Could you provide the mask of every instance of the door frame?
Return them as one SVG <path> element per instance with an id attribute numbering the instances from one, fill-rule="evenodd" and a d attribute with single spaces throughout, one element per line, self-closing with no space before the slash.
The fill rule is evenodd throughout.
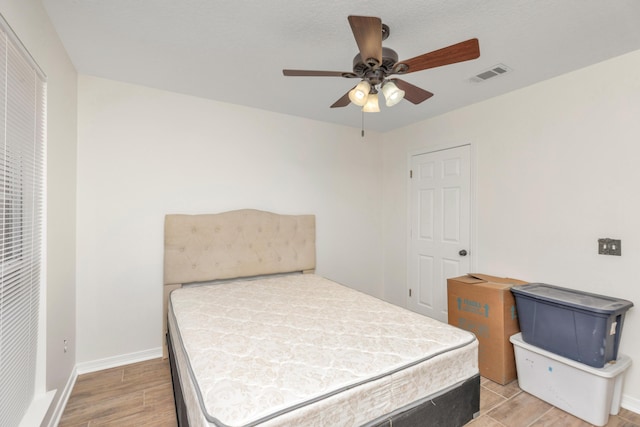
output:
<path id="1" fill-rule="evenodd" d="M 469 256 L 470 273 L 477 273 L 477 244 L 478 240 L 477 235 L 477 211 L 476 207 L 477 193 L 477 145 L 471 142 L 461 143 L 455 143 L 438 144 L 409 151 L 406 160 L 406 198 L 407 202 L 406 211 L 406 229 L 405 233 L 406 241 L 406 278 L 404 298 L 404 304 L 405 308 L 409 308 L 409 290 L 411 286 L 410 280 L 411 276 L 411 180 L 410 174 L 411 166 L 411 160 L 413 156 L 432 153 L 465 146 L 469 146 L 470 161 L 470 198 L 469 203 L 470 207 Z"/>

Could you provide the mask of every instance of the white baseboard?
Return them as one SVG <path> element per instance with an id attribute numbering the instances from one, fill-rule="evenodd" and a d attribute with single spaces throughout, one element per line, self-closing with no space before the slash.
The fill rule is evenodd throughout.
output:
<path id="1" fill-rule="evenodd" d="M 49 427 L 54 427 L 58 426 L 72 391 L 77 379 L 78 375 L 76 366 L 74 368 L 64 388 L 61 393 L 60 397 L 57 402 L 55 409 L 49 422 Z"/>
<path id="2" fill-rule="evenodd" d="M 621 407 L 633 412 L 636 413 L 640 414 L 640 399 L 635 398 L 627 395 L 623 395 L 621 401 Z"/>
<path id="3" fill-rule="evenodd" d="M 161 346 L 156 348 L 150 349 L 128 354 L 110 357 L 93 361 L 78 363 L 76 367 L 78 375 L 97 371 L 139 362 L 162 357 L 162 350 Z"/>

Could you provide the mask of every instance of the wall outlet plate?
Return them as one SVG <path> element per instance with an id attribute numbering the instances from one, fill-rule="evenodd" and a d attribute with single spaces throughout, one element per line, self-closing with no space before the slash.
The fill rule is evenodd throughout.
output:
<path id="1" fill-rule="evenodd" d="M 621 240 L 615 239 L 606 238 L 598 239 L 598 254 L 607 255 L 621 256 Z"/>

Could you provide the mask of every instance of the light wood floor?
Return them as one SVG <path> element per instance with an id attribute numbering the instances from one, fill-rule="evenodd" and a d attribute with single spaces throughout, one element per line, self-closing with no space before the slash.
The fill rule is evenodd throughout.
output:
<path id="1" fill-rule="evenodd" d="M 109 425 L 114 426 L 141 426 L 176 427 L 176 421 L 169 366 L 168 361 L 159 359 L 148 361 L 79 376 L 73 390 L 59 426 L 64 427 Z M 481 416 L 467 425 L 471 427 L 589 427 L 590 425 L 520 390 L 516 381 L 504 386 L 482 378 L 481 387 Z M 640 415 L 622 408 L 618 416 L 611 416 L 606 427 L 640 427 Z"/>
<path id="2" fill-rule="evenodd" d="M 73 389 L 59 425 L 67 427 L 108 425 L 115 426 L 144 426 L 173 427 L 177 426 L 170 372 L 168 360 L 156 359 L 148 361 L 82 375 L 79 376 Z"/>
<path id="3" fill-rule="evenodd" d="M 521 390 L 516 380 L 504 387 L 483 377 L 481 384 L 480 417 L 469 423 L 467 427 L 590 427 L 591 425 Z M 621 408 L 618 415 L 609 417 L 608 427 L 640 427 L 640 415 L 625 409 Z"/>

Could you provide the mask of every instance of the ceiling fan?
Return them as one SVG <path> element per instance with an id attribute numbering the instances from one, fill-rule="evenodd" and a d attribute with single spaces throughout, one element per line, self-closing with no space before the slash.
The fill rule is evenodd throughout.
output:
<path id="1" fill-rule="evenodd" d="M 344 107 L 352 103 L 363 107 L 363 112 L 379 112 L 378 91 L 383 93 L 387 106 L 393 106 L 404 98 L 414 104 L 419 104 L 434 95 L 430 92 L 397 78 L 389 78 L 394 75 L 401 75 L 478 58 L 480 54 L 478 40 L 475 38 L 462 42 L 406 60 L 398 61 L 398 55 L 394 50 L 382 46 L 382 42 L 390 35 L 389 27 L 381 22 L 381 18 L 350 15 L 348 20 L 359 50 L 353 61 L 353 72 L 299 70 L 283 69 L 284 76 L 315 76 L 357 78 L 361 80 L 358 84 L 334 103 L 330 108 Z"/>

